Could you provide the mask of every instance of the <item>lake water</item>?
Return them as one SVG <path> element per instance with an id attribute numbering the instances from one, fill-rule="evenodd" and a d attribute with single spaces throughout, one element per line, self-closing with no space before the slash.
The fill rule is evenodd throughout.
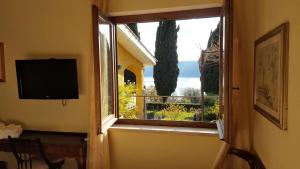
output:
<path id="1" fill-rule="evenodd" d="M 199 89 L 201 88 L 200 78 L 198 77 L 178 77 L 177 86 L 177 87 L 173 95 L 178 96 L 182 96 L 183 94 L 184 89 L 188 88 L 192 88 Z M 154 86 L 154 81 L 153 77 L 144 77 L 144 84 L 146 87 L 146 88 L 150 86 Z"/>

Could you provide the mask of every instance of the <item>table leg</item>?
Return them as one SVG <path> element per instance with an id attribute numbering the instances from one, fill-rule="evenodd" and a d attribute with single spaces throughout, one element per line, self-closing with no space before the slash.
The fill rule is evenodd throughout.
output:
<path id="1" fill-rule="evenodd" d="M 78 169 L 86 169 L 86 163 L 85 160 L 87 160 L 81 157 L 76 157 L 76 161 L 77 163 Z"/>

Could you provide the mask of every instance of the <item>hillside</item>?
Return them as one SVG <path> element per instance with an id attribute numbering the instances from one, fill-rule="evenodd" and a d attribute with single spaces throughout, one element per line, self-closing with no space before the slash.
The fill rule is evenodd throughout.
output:
<path id="1" fill-rule="evenodd" d="M 199 66 L 197 61 L 180 61 L 178 64 L 180 72 L 179 75 L 179 77 L 200 77 L 200 75 Z M 147 77 L 153 77 L 153 67 L 151 66 L 146 66 L 145 69 L 144 76 Z"/>

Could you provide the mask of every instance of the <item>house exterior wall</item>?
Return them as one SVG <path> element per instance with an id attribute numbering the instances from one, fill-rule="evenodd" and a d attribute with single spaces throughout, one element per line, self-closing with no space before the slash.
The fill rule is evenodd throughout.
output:
<path id="1" fill-rule="evenodd" d="M 118 71 L 118 75 L 119 85 L 124 85 L 124 70 L 127 69 L 134 73 L 136 76 L 136 95 L 138 96 L 142 96 L 143 94 L 143 84 L 144 72 L 144 68 L 143 64 L 139 61 L 130 53 L 119 43 L 118 44 L 118 65 L 121 65 L 121 67 Z M 143 99 L 142 97 L 138 97 L 136 100 L 137 105 L 137 109 L 135 109 L 139 112 L 142 112 L 143 110 Z"/>

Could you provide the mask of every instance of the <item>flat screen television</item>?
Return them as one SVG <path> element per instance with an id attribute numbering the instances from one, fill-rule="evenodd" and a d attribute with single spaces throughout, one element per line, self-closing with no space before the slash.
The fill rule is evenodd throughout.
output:
<path id="1" fill-rule="evenodd" d="M 19 99 L 78 99 L 79 95 L 78 89 L 77 70 L 76 59 L 46 59 L 42 60 L 15 60 L 18 86 Z"/>

